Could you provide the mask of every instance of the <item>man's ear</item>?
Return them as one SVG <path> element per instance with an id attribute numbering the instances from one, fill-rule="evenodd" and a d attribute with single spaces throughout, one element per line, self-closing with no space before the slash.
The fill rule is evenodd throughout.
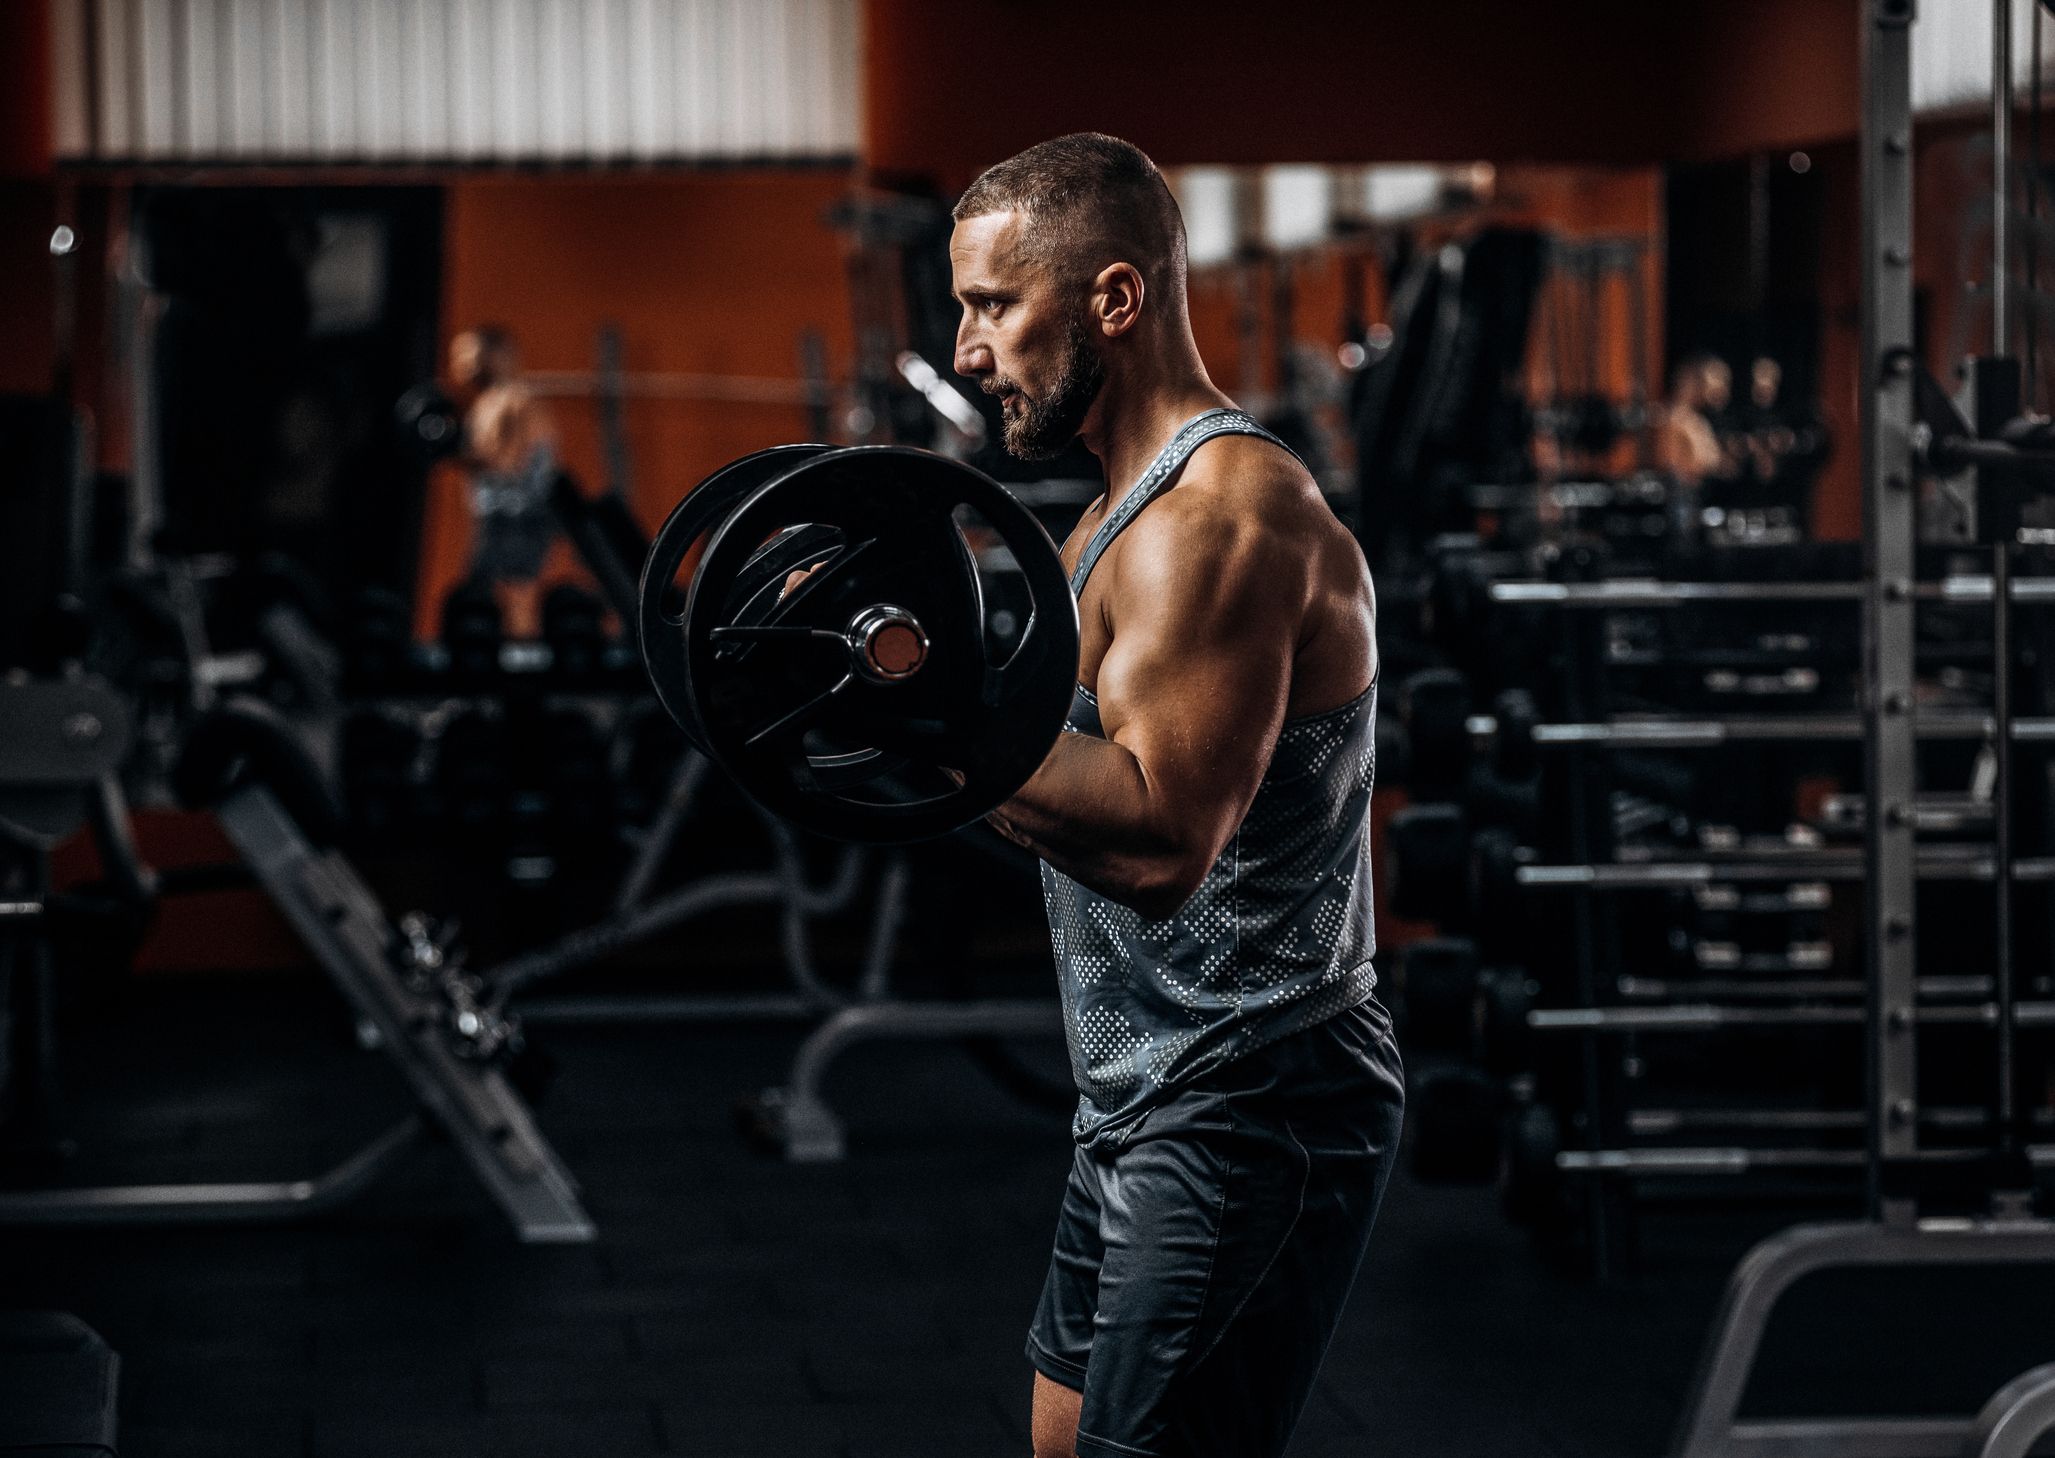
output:
<path id="1" fill-rule="evenodd" d="M 1126 262 L 1117 262 L 1106 267 L 1096 276 L 1093 286 L 1094 307 L 1100 329 L 1106 337 L 1117 337 L 1131 330 L 1140 320 L 1145 298 L 1144 281 L 1138 269 Z"/>

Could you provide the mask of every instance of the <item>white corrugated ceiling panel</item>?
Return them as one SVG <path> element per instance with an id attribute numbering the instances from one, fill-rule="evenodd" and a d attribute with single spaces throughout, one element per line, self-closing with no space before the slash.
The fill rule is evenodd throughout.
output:
<path id="1" fill-rule="evenodd" d="M 1991 93 L 1994 5 L 1991 0 L 1919 0 L 1913 35 L 1913 91 L 1915 110 L 1923 112 L 1989 104 Z M 2031 14 L 2035 0 L 2009 0 L 2015 79 L 2023 103 L 2031 75 Z M 2044 73 L 2055 58 L 2055 23 L 2043 18 Z"/>
<path id="2" fill-rule="evenodd" d="M 838 157 L 853 154 L 859 144 L 857 0 L 53 0 L 55 133 L 61 156 L 110 160 L 561 161 Z"/>

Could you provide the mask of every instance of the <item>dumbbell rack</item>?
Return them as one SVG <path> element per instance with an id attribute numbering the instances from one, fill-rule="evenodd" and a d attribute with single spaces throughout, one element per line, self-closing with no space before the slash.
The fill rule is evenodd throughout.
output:
<path id="1" fill-rule="evenodd" d="M 1993 613 L 1997 658 L 1993 730 L 1999 771 L 1991 868 L 2001 943 L 1994 965 L 1998 1136 L 1987 1215 L 1922 1220 L 1916 1178 L 1924 1143 L 1916 1054 L 1921 1031 L 1914 911 L 1918 880 L 1914 697 L 1914 546 L 1917 523 L 1912 277 L 1912 0 L 1866 0 L 1862 13 L 1864 115 L 1860 143 L 1863 182 L 1865 661 L 1866 782 L 1870 812 L 1865 818 L 1867 1000 L 1863 1025 L 1868 1051 L 1866 1220 L 1794 1227 L 1749 1252 L 1730 1281 L 1677 1432 L 1677 1458 L 1792 1452 L 1826 1455 L 1872 1455 L 1951 1451 L 1996 1458 L 2024 1455 L 2055 1422 L 2055 1367 L 2041 1366 L 2004 1385 L 1973 1419 L 1842 1416 L 1801 1421 L 1739 1421 L 1740 1404 L 1770 1315 L 1785 1292 L 1806 1274 L 1833 1267 L 1879 1269 L 1958 1263 L 2055 1262 L 2055 1224 L 2031 1217 L 2030 1180 L 2012 1122 L 2012 1049 L 2020 1008 L 2013 998 L 2009 903 L 2011 897 L 2009 664 L 2010 544 L 2001 538 L 1994 552 Z M 1994 315 L 1998 356 L 2006 351 L 2006 143 L 2012 115 L 2011 5 L 1994 0 L 1992 88 L 1997 202 Z"/>
<path id="2" fill-rule="evenodd" d="M 1600 1038 L 1737 1029 L 1858 1027 L 1866 1025 L 1866 1010 L 1849 1002 L 1865 985 L 1822 977 L 1795 982 L 1796 964 L 1757 969 L 1787 974 L 1778 987 L 1785 1005 L 1751 1005 L 1736 995 L 1746 984 L 1611 976 L 1604 918 L 1582 914 L 1601 894 L 1666 889 L 1727 893 L 1735 901 L 1751 887 L 1798 884 L 1821 889 L 1867 878 L 1867 857 L 1851 850 L 1781 845 L 1748 845 L 1696 859 L 1593 857 L 1590 835 L 1573 821 L 1565 864 L 1522 864 L 1515 877 L 1530 892 L 1574 895 L 1580 904 L 1578 965 L 1596 972 L 1581 978 L 1571 1005 L 1535 1010 L 1526 1019 L 1536 1034 L 1579 1035 L 1585 1047 L 1588 1147 L 1559 1155 L 1558 1168 L 1587 1175 L 1724 1175 L 1756 1170 L 1862 1169 L 1867 1157 L 1857 1149 L 1615 1148 L 1598 1138 L 1607 1121 L 1593 1116 L 1594 1048 Z M 1699 750 L 1732 743 L 1855 742 L 1867 728 L 1858 715 L 1761 715 L 1734 719 L 1698 719 L 1651 715 L 1534 726 L 1530 734 L 1537 751 L 1565 758 L 1572 777 L 1591 759 L 1621 749 Z M 1763 600 L 1855 604 L 1851 583 L 1542 584 L 1508 583 L 1493 588 L 1494 599 L 1509 604 L 1546 604 L 1566 618 L 1594 618 L 1623 604 L 1639 609 Z M 1931 1025 L 1995 1025 L 2000 1019 L 1996 997 L 2011 981 L 2007 968 L 1991 978 L 1918 978 L 1912 984 L 1917 1020 Z M 1995 881 L 2003 858 L 2015 882 L 2055 878 L 2055 858 L 2012 859 L 1980 845 L 1959 844 L 1921 847 L 1907 867 L 1920 880 Z M 1876 799 L 1897 809 L 1880 827 L 1910 842 L 1916 831 L 1975 822 L 1970 805 L 1886 790 Z M 2000 715 L 1975 713 L 1915 716 L 1899 711 L 1914 740 L 1993 740 Z M 1914 598 L 1941 602 L 1991 601 L 1989 581 L 1955 580 Z M 1711 1122 L 1686 1116 L 1637 1120 L 1632 1113 L 1614 1122 L 1632 1133 L 1682 1129 Z M 2011 1015 L 2020 1026 L 2045 1026 L 2055 1019 L 2055 1003 L 2023 1003 Z M 2047 720 L 2020 720 L 2010 724 L 2015 741 L 2045 742 L 2052 726 Z M 1759 1128 L 1804 1129 L 1805 1118 L 1771 1119 L 1760 1112 L 1739 1122 Z M 2021 581 L 2013 601 L 2046 601 L 2051 581 Z M 1638 1005 L 1602 1005 L 1599 989 L 1626 992 L 1630 982 Z M 1963 1151 L 1925 1150 L 1921 1159 L 1962 1158 Z M 1940 1124 L 1962 1129 L 1966 1111 L 1956 1110 Z M 1847 1127 L 1844 1121 L 1815 1117 L 1814 1128 Z M 1730 598 L 1716 589 L 1744 587 Z M 1911 941 L 1909 928 L 1891 943 Z"/>

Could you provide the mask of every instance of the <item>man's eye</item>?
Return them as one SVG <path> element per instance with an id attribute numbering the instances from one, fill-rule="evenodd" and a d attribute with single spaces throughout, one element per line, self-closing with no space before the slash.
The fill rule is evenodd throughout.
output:
<path id="1" fill-rule="evenodd" d="M 981 309 L 990 317 L 996 318 L 1003 311 L 1003 302 L 995 299 L 988 299 L 981 302 Z"/>

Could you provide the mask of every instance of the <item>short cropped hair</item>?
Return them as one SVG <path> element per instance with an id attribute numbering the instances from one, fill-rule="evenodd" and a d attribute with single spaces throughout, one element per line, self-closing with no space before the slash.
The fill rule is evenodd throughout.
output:
<path id="1" fill-rule="evenodd" d="M 956 221 L 1004 211 L 1019 211 L 1027 222 L 1027 245 L 1042 262 L 1088 277 L 1115 259 L 1130 262 L 1142 272 L 1145 284 L 1182 296 L 1186 269 L 1186 236 L 1181 212 L 1159 168 L 1135 145 L 1103 133 L 1076 133 L 1043 142 L 987 169 L 961 196 L 952 212 Z"/>
<path id="2" fill-rule="evenodd" d="M 503 353 L 514 348 L 515 342 L 511 329 L 504 324 L 487 322 L 475 326 L 468 331 L 472 334 L 480 350 L 486 352 Z"/>
<path id="3" fill-rule="evenodd" d="M 1673 365 L 1670 374 L 1671 387 L 1673 391 L 1679 388 L 1689 379 L 1711 366 L 1725 366 L 1725 360 L 1717 353 L 1709 349 L 1699 348 L 1688 351 L 1680 356 Z"/>

